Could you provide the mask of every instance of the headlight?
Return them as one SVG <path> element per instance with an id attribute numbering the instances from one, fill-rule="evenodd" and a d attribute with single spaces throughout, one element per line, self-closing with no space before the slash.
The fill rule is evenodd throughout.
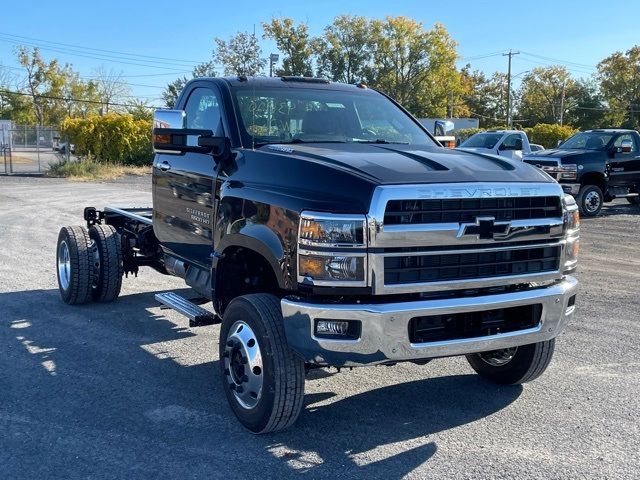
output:
<path id="1" fill-rule="evenodd" d="M 365 234 L 365 228 L 366 220 L 364 215 L 345 215 L 323 214 L 312 212 L 302 212 L 300 222 L 299 243 L 307 246 L 328 247 L 366 247 Z"/>
<path id="2" fill-rule="evenodd" d="M 564 211 L 564 231 L 568 233 L 579 230 L 580 225 L 580 221 L 579 210 L 575 200 L 573 196 L 566 194 L 563 199 Z"/>
<path id="3" fill-rule="evenodd" d="M 366 217 L 362 215 L 345 215 L 308 212 L 303 212 L 300 217 L 298 256 L 298 281 L 302 283 L 311 283 L 315 285 L 342 286 L 366 286 L 366 266 L 367 260 L 366 243 Z"/>
<path id="4" fill-rule="evenodd" d="M 314 284 L 320 285 L 324 282 L 330 282 L 333 286 L 336 281 L 349 282 L 364 282 L 365 278 L 365 255 L 348 255 L 336 253 L 326 254 L 314 253 L 306 251 L 299 252 L 298 263 L 298 274 L 303 280 L 308 279 L 313 280 Z"/>
<path id="5" fill-rule="evenodd" d="M 565 244 L 565 261 L 563 267 L 563 273 L 569 273 L 575 270 L 577 266 L 577 259 L 580 247 L 579 238 L 579 231 L 580 223 L 578 207 L 572 195 L 565 195 L 563 200 L 564 210 L 564 227 L 566 243 Z"/>
<path id="6" fill-rule="evenodd" d="M 573 180 L 577 179 L 577 164 L 567 164 L 561 166 L 558 168 L 559 174 L 559 179 Z"/>

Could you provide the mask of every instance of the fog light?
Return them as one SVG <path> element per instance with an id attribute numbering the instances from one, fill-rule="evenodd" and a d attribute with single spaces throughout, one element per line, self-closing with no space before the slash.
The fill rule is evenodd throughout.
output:
<path id="1" fill-rule="evenodd" d="M 344 335 L 348 334 L 349 326 L 349 322 L 345 321 L 323 320 L 318 320 L 316 326 L 316 333 L 319 334 Z"/>

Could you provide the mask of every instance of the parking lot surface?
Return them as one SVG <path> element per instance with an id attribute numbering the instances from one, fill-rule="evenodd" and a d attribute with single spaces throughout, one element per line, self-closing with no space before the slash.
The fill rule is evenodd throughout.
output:
<path id="1" fill-rule="evenodd" d="M 55 274 L 55 245 L 60 226 L 81 224 L 83 206 L 142 206 L 151 204 L 150 177 L 107 183 L 72 183 L 61 179 L 0 177 L 0 478 L 286 478 L 302 472 L 309 478 L 640 478 L 640 344 L 640 210 L 621 200 L 607 206 L 599 218 L 583 220 L 577 313 L 565 332 L 558 338 L 554 360 L 543 377 L 522 387 L 497 387 L 478 378 L 463 358 L 437 359 L 424 366 L 408 364 L 341 371 L 317 370 L 308 376 L 304 410 L 296 426 L 284 432 L 265 436 L 250 435 L 232 416 L 217 376 L 218 325 L 189 329 L 185 317 L 159 307 L 152 296 L 157 292 L 184 288 L 183 282 L 143 268 L 138 277 L 125 279 L 121 297 L 114 303 L 69 307 L 60 301 Z"/>

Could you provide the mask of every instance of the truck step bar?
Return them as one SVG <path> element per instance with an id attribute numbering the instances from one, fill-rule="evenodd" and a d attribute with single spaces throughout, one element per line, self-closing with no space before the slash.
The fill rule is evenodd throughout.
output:
<path id="1" fill-rule="evenodd" d="M 215 324 L 216 323 L 220 323 L 220 319 L 213 313 L 172 292 L 157 293 L 154 298 L 162 304 L 172 309 L 185 316 L 189 319 L 189 327 L 195 327 Z"/>

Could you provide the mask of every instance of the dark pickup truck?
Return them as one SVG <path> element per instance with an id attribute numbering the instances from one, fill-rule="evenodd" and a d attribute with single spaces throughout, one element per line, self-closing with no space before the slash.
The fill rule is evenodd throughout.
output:
<path id="1" fill-rule="evenodd" d="M 423 364 L 436 357 L 465 355 L 477 374 L 502 385 L 531 381 L 545 370 L 553 354 L 555 338 L 574 314 L 577 283 L 569 274 L 576 269 L 579 240 L 579 218 L 575 202 L 554 180 L 533 166 L 488 155 L 442 148 L 420 123 L 389 97 L 363 85 L 347 85 L 306 78 L 236 78 L 195 79 L 185 87 L 174 110 L 157 110 L 154 121 L 153 208 L 86 207 L 84 213 L 85 226 L 61 228 L 57 248 L 57 272 L 61 296 L 67 304 L 116 300 L 123 276 L 145 266 L 182 278 L 197 294 L 188 299 L 171 292 L 157 294 L 156 299 L 188 317 L 192 326 L 221 322 L 218 372 L 232 410 L 244 426 L 256 433 L 275 431 L 293 424 L 303 407 L 305 373 L 314 368 L 389 365 L 407 361 Z"/>
<path id="2" fill-rule="evenodd" d="M 634 130 L 608 129 L 597 129 L 577 133 L 562 143 L 555 149 L 536 152 L 524 157 L 524 162 L 538 166 L 558 181 L 566 192 L 575 196 L 582 216 L 596 216 L 600 211 L 604 203 L 623 196 L 632 204 L 639 205 L 640 181 L 640 134 Z"/>

